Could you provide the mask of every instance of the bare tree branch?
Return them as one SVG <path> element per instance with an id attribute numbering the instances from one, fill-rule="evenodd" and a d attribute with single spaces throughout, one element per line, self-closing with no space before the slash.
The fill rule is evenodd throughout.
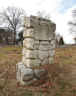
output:
<path id="1" fill-rule="evenodd" d="M 42 11 L 38 11 L 37 14 L 38 17 L 49 19 L 51 18 L 50 13 L 48 13 L 44 10 L 40 10 Z"/>
<path id="2" fill-rule="evenodd" d="M 25 15 L 25 11 L 23 9 L 14 7 L 7 7 L 5 10 L 4 8 L 0 14 L 0 16 L 2 23 L 5 23 L 8 27 L 9 25 L 9 28 L 13 30 L 14 34 L 14 43 L 15 45 L 16 37 L 16 33 L 18 28 L 22 26 L 23 18 Z"/>
<path id="3" fill-rule="evenodd" d="M 72 10 L 72 16 L 73 20 L 68 22 L 68 24 L 70 28 L 69 27 L 70 34 L 72 34 L 76 36 L 76 9 Z"/>

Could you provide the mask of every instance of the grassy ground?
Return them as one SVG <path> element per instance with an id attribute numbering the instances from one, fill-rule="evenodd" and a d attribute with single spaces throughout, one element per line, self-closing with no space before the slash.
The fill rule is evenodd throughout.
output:
<path id="1" fill-rule="evenodd" d="M 45 68 L 46 70 L 46 75 L 44 81 L 45 82 L 40 83 L 40 82 L 33 84 L 29 86 L 24 87 L 19 84 L 16 79 L 16 65 L 19 61 L 20 63 L 22 59 L 22 47 L 7 46 L 7 47 L 0 48 L 0 96 L 4 96 L 3 94 L 5 94 L 5 96 L 72 96 L 76 96 L 76 48 L 75 46 L 71 47 L 70 46 L 64 50 L 61 49 L 63 48 L 57 48 L 55 49 L 56 53 L 55 58 L 55 63 L 53 64 L 48 64 L 45 66 L 41 66 L 37 68 Z"/>

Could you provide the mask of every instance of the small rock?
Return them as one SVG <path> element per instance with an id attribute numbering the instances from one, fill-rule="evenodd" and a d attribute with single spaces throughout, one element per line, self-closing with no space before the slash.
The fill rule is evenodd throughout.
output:
<path id="1" fill-rule="evenodd" d="M 15 53 L 18 54 L 20 54 L 20 52 Z"/>
<path id="2" fill-rule="evenodd" d="M 37 78 L 33 78 L 33 83 L 36 82 L 38 82 L 38 79 Z"/>
<path id="3" fill-rule="evenodd" d="M 45 69 L 35 69 L 34 72 L 35 77 L 38 78 L 39 78 L 45 74 Z"/>
<path id="4" fill-rule="evenodd" d="M 5 54 L 11 54 L 9 52 L 5 52 Z"/>
<path id="5" fill-rule="evenodd" d="M 16 47 L 18 47 L 18 45 L 13 45 Z"/>
<path id="6" fill-rule="evenodd" d="M 21 80 L 23 81 L 27 81 L 33 79 L 34 73 L 33 75 L 33 70 L 30 68 L 24 68 L 26 69 L 22 69 L 21 72 Z"/>

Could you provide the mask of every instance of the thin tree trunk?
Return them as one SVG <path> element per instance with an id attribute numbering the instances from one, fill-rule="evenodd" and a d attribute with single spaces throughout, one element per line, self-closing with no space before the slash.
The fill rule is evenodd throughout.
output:
<path id="1" fill-rule="evenodd" d="M 16 31 L 14 31 L 14 46 L 16 43 Z"/>

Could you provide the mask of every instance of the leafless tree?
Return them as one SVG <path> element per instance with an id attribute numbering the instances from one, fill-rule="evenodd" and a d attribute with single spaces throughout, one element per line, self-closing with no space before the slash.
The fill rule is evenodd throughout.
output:
<path id="1" fill-rule="evenodd" d="M 59 45 L 59 41 L 61 37 L 63 37 L 61 34 L 56 32 L 55 35 L 55 40 L 56 46 Z"/>
<path id="2" fill-rule="evenodd" d="M 50 13 L 48 13 L 44 10 L 40 10 L 42 11 L 37 11 L 37 16 L 41 17 L 42 18 L 50 19 L 51 18 Z"/>
<path id="3" fill-rule="evenodd" d="M 8 28 L 8 25 L 10 29 L 13 30 L 14 34 L 14 43 L 15 45 L 16 37 L 17 29 L 21 27 L 22 26 L 23 18 L 25 14 L 25 13 L 24 9 L 13 7 L 8 7 L 4 9 L 0 12 L 0 17 L 2 22 L 7 25 Z"/>
<path id="4" fill-rule="evenodd" d="M 68 22 L 68 25 L 70 26 L 70 30 L 69 28 L 70 31 L 70 34 L 75 35 L 76 35 L 76 9 L 75 9 L 73 10 L 72 11 L 72 20 Z"/>
<path id="5" fill-rule="evenodd" d="M 75 43 L 76 45 L 76 37 L 74 37 Z"/>

